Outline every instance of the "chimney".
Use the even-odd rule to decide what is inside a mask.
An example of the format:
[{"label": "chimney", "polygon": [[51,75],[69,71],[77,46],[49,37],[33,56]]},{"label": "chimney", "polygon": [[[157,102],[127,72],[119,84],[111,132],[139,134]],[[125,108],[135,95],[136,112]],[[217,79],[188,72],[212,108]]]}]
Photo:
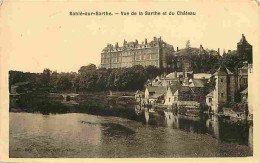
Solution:
[{"label": "chimney", "polygon": [[175,71],[174,74],[174,78],[177,79],[177,71]]},{"label": "chimney", "polygon": [[115,43],[115,48],[118,48],[118,42]]},{"label": "chimney", "polygon": [[145,44],[147,44],[147,39],[145,37]]},{"label": "chimney", "polygon": [[220,48],[218,48],[218,54],[220,54]]},{"label": "chimney", "polygon": [[204,50],[203,49],[203,46],[201,44],[200,46],[200,51]]},{"label": "chimney", "polygon": [[245,61],[243,62],[243,66],[248,67],[248,63],[249,62]]},{"label": "chimney", "polygon": [[157,39],[158,38],[154,37],[154,41],[157,41]]},{"label": "chimney", "polygon": [[177,48],[177,53],[179,50],[177,46]]},{"label": "chimney", "polygon": [[136,46],[138,44],[138,40],[135,40]]}]

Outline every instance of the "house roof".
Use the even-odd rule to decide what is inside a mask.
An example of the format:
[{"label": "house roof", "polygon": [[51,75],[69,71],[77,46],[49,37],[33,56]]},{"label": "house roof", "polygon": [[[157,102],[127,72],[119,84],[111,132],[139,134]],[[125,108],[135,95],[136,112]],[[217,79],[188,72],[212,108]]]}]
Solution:
[{"label": "house roof", "polygon": [[191,80],[192,83],[188,85],[191,87],[198,87],[199,88],[204,87],[204,84],[208,81],[201,79],[191,79],[192,81]]},{"label": "house roof", "polygon": [[161,95],[166,93],[166,87],[162,86],[148,86],[146,87],[149,93],[150,92],[155,92],[153,93],[157,94]]},{"label": "house roof", "polygon": [[143,94],[145,93],[139,90],[137,90],[135,94]]},{"label": "house roof", "polygon": [[242,94],[248,94],[248,88],[246,88],[246,89],[240,92]]},{"label": "house roof", "polygon": [[185,86],[171,86],[168,88],[170,88],[172,93],[175,95],[177,95],[185,93],[190,93],[190,91],[191,91],[189,87]]},{"label": "house roof", "polygon": [[210,93],[205,96],[207,97],[213,97],[213,91],[211,92]]},{"label": "house roof", "polygon": [[173,85],[175,86],[171,86],[167,88],[170,89],[173,95],[178,89],[180,89],[181,86]]},{"label": "house roof", "polygon": [[168,73],[170,74],[166,75],[166,78],[170,78],[173,79],[171,78],[175,79],[175,73],[177,74],[177,78],[180,76],[178,75],[183,75],[183,72],[172,72],[173,73]]}]

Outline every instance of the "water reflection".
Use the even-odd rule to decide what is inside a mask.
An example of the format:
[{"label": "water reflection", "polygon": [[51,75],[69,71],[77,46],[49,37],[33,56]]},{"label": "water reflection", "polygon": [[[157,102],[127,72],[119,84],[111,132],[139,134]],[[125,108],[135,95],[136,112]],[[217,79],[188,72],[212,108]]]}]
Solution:
[{"label": "water reflection", "polygon": [[253,150],[253,129],[252,125],[249,125],[247,121],[239,121],[239,122],[228,119],[223,118],[215,115],[204,115],[196,117],[190,117],[177,114],[170,110],[164,110],[162,115],[159,111],[151,111],[151,109],[145,108],[140,107],[136,113],[140,115],[143,112],[147,124],[151,124],[159,126],[163,126],[174,129],[178,129],[187,132],[210,135],[215,138],[221,141],[229,143],[237,143],[243,145],[248,145]]}]

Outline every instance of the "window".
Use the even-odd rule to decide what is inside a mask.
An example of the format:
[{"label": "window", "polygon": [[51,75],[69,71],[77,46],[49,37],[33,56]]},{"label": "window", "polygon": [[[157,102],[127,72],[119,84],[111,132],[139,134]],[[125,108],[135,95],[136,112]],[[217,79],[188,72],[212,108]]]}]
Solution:
[{"label": "window", "polygon": [[247,84],[247,78],[243,78],[243,84]]},{"label": "window", "polygon": [[225,94],[221,93],[221,97],[225,96],[223,95]]},{"label": "window", "polygon": [[223,79],[219,79],[221,80],[222,83],[223,81]]},{"label": "window", "polygon": [[177,97],[174,97],[174,101],[177,101]]},{"label": "window", "polygon": [[212,102],[212,98],[209,98],[209,102]]}]

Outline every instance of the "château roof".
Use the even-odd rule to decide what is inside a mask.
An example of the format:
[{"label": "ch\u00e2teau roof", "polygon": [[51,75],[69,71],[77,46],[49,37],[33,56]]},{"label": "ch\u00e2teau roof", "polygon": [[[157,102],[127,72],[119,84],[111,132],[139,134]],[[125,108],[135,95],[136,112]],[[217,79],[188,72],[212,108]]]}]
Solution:
[{"label": "ch\u00e2teau roof", "polygon": [[117,51],[122,51],[126,49],[132,49],[141,48],[145,48],[156,47],[160,45],[167,47],[173,48],[173,46],[168,44],[161,39],[161,37],[159,38],[154,37],[154,40],[153,40],[149,42],[148,43],[146,38],[145,41],[145,43],[139,44],[137,40],[135,42],[131,41],[131,42],[124,41],[123,45],[121,47],[117,45],[119,44],[117,42],[115,46],[111,44],[109,44],[104,48],[103,48],[102,52]]}]

